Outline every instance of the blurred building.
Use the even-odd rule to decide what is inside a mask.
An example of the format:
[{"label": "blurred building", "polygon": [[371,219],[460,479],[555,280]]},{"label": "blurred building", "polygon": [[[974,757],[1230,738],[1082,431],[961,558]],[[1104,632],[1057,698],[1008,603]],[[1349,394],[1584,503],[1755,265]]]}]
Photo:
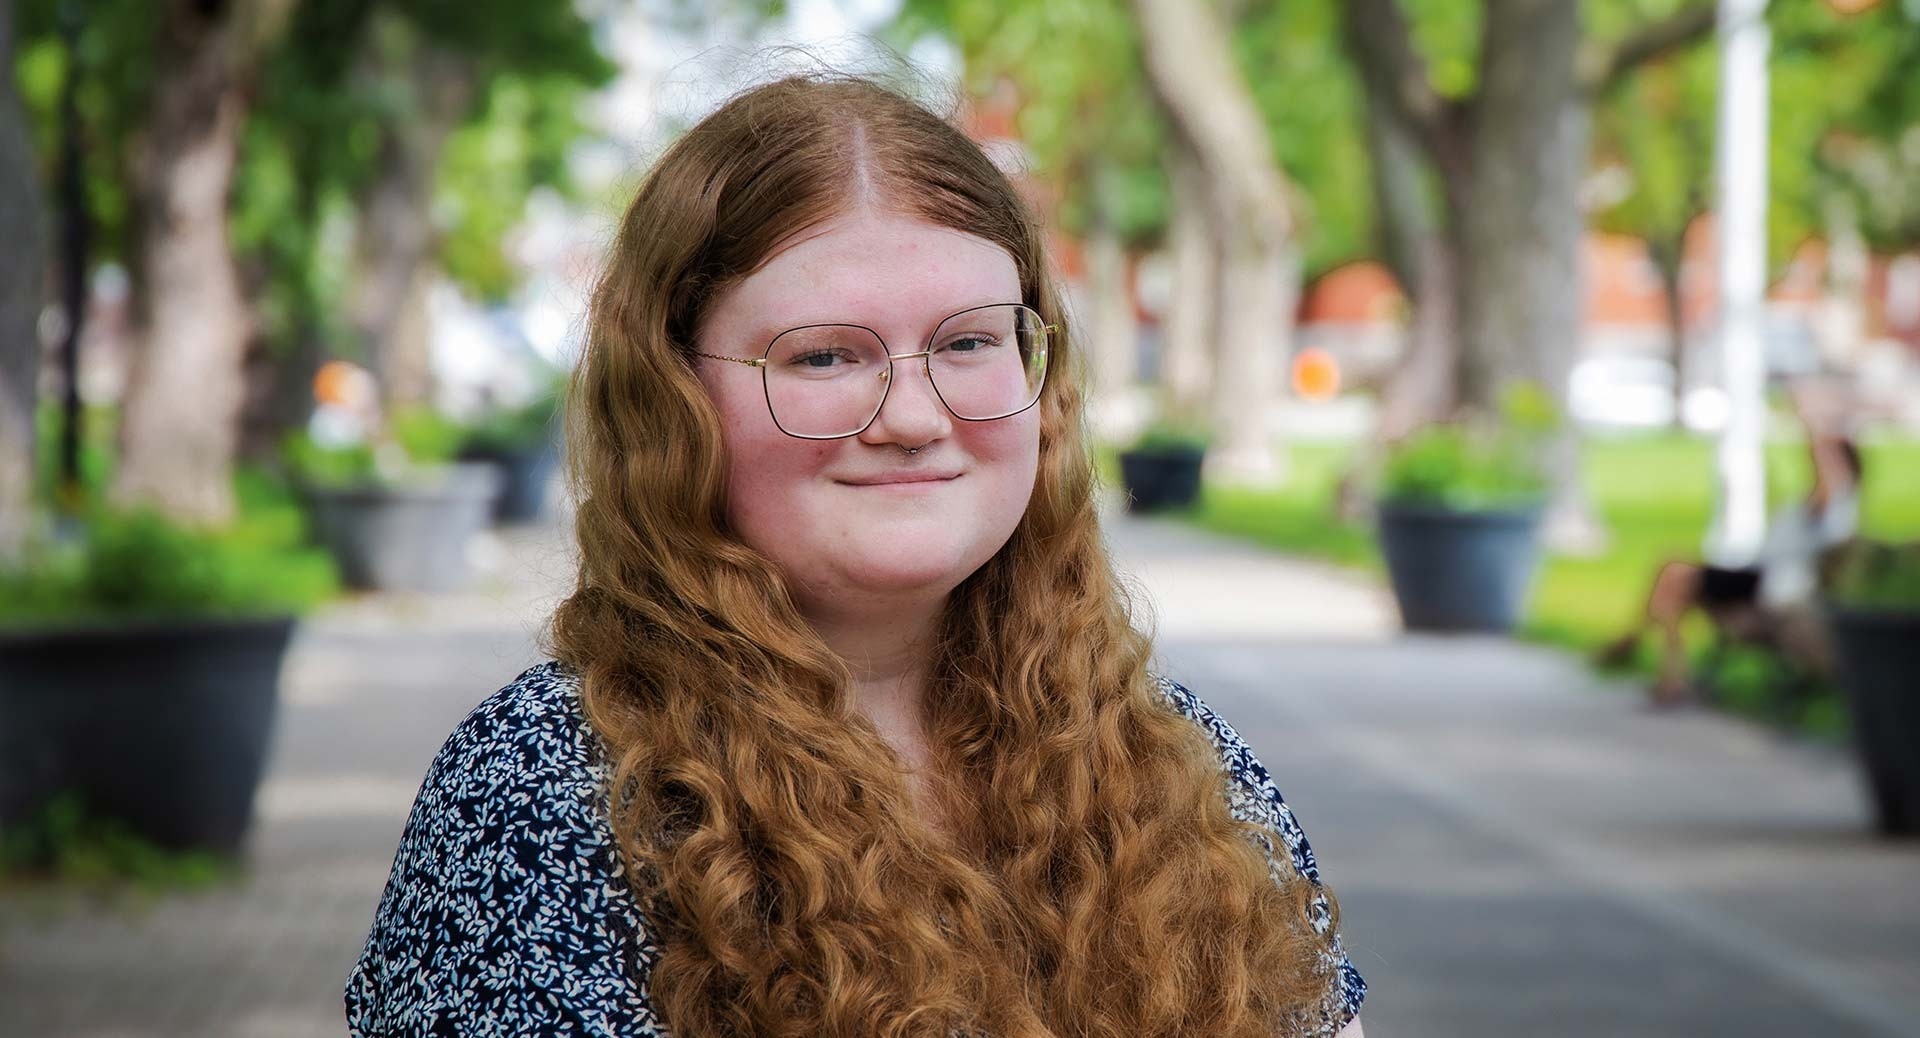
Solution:
[{"label": "blurred building", "polygon": [[[1711,223],[1703,217],[1690,232],[1679,271],[1679,332],[1686,346],[1678,373],[1675,364],[1675,323],[1664,282],[1643,240],[1595,231],[1585,241],[1586,321],[1569,387],[1570,408],[1578,419],[1595,427],[1648,428],[1672,425],[1677,412],[1694,429],[1714,430],[1723,419],[1724,401],[1719,397]],[[1850,295],[1835,289],[1835,257],[1824,241],[1808,241],[1789,259],[1769,290],[1766,345],[1769,371],[1778,377],[1825,372],[1849,377],[1860,389],[1864,413],[1920,429],[1920,253],[1862,257],[1865,275]],[[1325,348],[1339,361],[1345,386],[1364,390],[1376,386],[1400,359],[1409,304],[1390,271],[1377,261],[1357,261],[1324,273],[1304,288],[1295,345]],[[1158,333],[1154,290],[1139,308],[1147,357],[1142,373],[1151,378]]]}]

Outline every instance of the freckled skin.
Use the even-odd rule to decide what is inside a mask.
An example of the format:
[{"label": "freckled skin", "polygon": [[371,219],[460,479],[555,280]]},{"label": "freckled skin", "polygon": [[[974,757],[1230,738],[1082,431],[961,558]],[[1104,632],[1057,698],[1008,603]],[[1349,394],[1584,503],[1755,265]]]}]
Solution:
[{"label": "freckled skin", "polygon": [[[846,615],[890,608],[915,609],[942,598],[1004,545],[1028,505],[1038,469],[1039,408],[987,423],[956,419],[935,394],[920,360],[898,361],[884,406],[870,427],[858,436],[820,442],[789,437],[773,423],[757,369],[702,357],[697,372],[722,416],[730,465],[728,518],[741,538],[779,565],[808,615]],[[922,351],[941,318],[975,305],[1022,301],[1016,263],[1005,250],[980,238],[906,217],[861,211],[816,227],[716,300],[699,332],[699,351],[734,357],[759,357],[771,336],[755,334],[762,325],[780,329],[815,323],[855,323],[878,331],[893,354]],[[888,488],[854,486],[841,482],[904,469],[961,472],[954,481]],[[901,448],[922,448],[910,457]]]}]

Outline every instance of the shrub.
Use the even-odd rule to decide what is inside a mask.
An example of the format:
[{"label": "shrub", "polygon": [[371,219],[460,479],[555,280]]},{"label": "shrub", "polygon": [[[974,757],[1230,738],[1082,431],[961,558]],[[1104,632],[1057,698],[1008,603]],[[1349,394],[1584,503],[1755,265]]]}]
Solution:
[{"label": "shrub", "polygon": [[304,612],[338,592],[338,579],[332,560],[322,552],[298,546],[302,527],[282,509],[270,510],[221,530],[179,524],[149,507],[124,511],[97,508],[81,522],[77,535],[29,552],[23,565],[0,571],[0,625],[21,627],[95,620],[196,617],[250,617]]},{"label": "shrub", "polygon": [[435,410],[423,406],[397,409],[390,419],[390,429],[393,440],[404,450],[408,459],[416,465],[430,465],[448,462],[456,457],[467,435],[466,427]]},{"label": "shrub", "polygon": [[390,483],[404,480],[410,469],[440,465],[456,459],[468,434],[465,426],[428,407],[399,408],[389,421],[387,442],[370,441],[335,445],[322,443],[303,430],[289,434],[282,444],[282,459],[293,478],[306,485],[332,487]]},{"label": "shrub", "polygon": [[540,447],[549,442],[559,405],[558,393],[548,393],[518,407],[493,409],[465,428],[460,450],[462,454],[483,455],[515,452]]},{"label": "shrub", "polygon": [[1541,453],[1559,420],[1551,398],[1530,382],[1511,383],[1502,396],[1500,421],[1492,424],[1461,422],[1437,423],[1421,428],[1391,447],[1386,460],[1381,496],[1388,501],[1467,509],[1523,505],[1537,502],[1547,494],[1549,482]]},{"label": "shrub", "polygon": [[1920,614],[1920,540],[1903,543],[1891,543],[1863,540],[1848,546],[1843,552],[1831,595],[1835,602],[1855,609]]},{"label": "shrub", "polygon": [[1204,451],[1209,447],[1211,437],[1205,426],[1197,421],[1180,421],[1164,419],[1155,422],[1146,428],[1132,446],[1133,450],[1163,451],[1174,450]]}]

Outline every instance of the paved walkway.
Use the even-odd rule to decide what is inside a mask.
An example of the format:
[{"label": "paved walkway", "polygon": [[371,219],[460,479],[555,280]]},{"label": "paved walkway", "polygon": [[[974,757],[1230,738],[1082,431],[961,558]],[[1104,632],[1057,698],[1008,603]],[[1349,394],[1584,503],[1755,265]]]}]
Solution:
[{"label": "paved walkway", "polygon": [[[1340,574],[1203,536],[1175,524],[1114,518],[1114,553],[1156,605],[1164,664],[1238,725],[1271,767],[1312,840],[1342,906],[1349,950],[1376,989],[1364,1013],[1372,1035],[1920,1035],[1920,849],[1872,840],[1849,762],[1836,754],[1785,744],[1744,724],[1708,715],[1652,716],[1560,654],[1496,640],[1401,638],[1383,593]],[[537,658],[530,636],[570,573],[558,529],[514,531],[492,545],[487,578],[469,595],[359,599],[303,625],[288,660],[276,751],[261,797],[250,872],[242,884],[133,909],[0,897],[0,1035],[12,1036],[339,1036],[339,988],[367,927],[414,791],[437,745],[473,704]]]},{"label": "paved walkway", "polygon": [[1164,667],[1200,692],[1252,742],[1295,809],[1343,906],[1348,951],[1376,989],[1364,1013],[1370,1035],[1920,1035],[1920,843],[1892,844],[1873,838],[1852,761],[1842,752],[1787,742],[1755,726],[1708,713],[1656,714],[1642,710],[1635,690],[1593,675],[1564,653],[1485,637],[1407,637],[1394,630],[1391,597],[1328,569],[1273,557],[1166,521],[1114,524],[1115,555],[1156,593]]}]

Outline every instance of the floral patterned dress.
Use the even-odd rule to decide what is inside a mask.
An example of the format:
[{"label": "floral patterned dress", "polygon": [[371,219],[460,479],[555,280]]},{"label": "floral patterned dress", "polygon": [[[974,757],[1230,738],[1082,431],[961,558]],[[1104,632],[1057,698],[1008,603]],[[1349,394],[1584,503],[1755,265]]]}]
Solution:
[{"label": "floral patterned dress", "polygon": [[[363,952],[349,974],[344,994],[349,1033],[356,1038],[412,1038],[416,1036],[582,1036],[644,1038],[670,1034],[650,1007],[647,984],[657,952],[621,870],[607,816],[607,765],[580,712],[577,678],[559,662],[536,664],[480,704],[453,732],[432,761],[407,822]],[[1280,839],[1260,838],[1276,881],[1293,869],[1319,884],[1317,865],[1306,838],[1260,762],[1232,727],[1183,685],[1159,678],[1158,688],[1173,707],[1205,728],[1232,779],[1232,812]],[[1329,988],[1317,1021],[1301,1038],[1331,1038],[1357,1014],[1368,988],[1332,933],[1323,965]],[[1332,925],[1323,894],[1312,921],[1323,935]]]}]

